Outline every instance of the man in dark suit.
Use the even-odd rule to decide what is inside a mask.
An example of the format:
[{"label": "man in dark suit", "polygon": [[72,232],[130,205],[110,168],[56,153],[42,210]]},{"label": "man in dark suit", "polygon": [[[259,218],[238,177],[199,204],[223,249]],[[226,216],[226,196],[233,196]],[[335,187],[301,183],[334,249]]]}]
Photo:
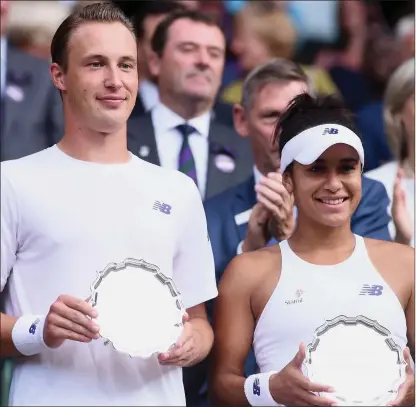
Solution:
[{"label": "man in dark suit", "polygon": [[132,115],[128,122],[128,147],[130,151],[145,160],[155,164],[176,169],[185,173],[195,180],[204,199],[212,197],[237,184],[246,178],[252,171],[252,156],[248,141],[239,137],[234,130],[219,122],[216,116],[212,117],[212,109],[220,84],[224,65],[225,49],[225,38],[219,26],[209,16],[193,11],[186,10],[172,13],[158,25],[152,39],[152,52],[149,56],[149,70],[158,80],[160,100],[152,107],[150,112],[144,115]]},{"label": "man in dark suit", "polygon": [[[138,40],[139,58],[139,67],[140,85],[137,100],[131,116],[134,117],[141,116],[150,111],[159,101],[159,95],[157,81],[157,77],[153,76],[149,68],[149,60],[152,53],[151,40],[158,24],[170,14],[176,11],[186,10],[188,7],[186,2],[167,0],[141,2],[133,5],[131,2],[120,5],[130,15],[135,27]],[[216,100],[211,112],[213,117],[218,122],[224,124],[233,128],[233,120],[232,105]]]},{"label": "man in dark suit", "polygon": [[1,112],[0,125],[1,130],[0,153],[1,161],[23,157],[51,146],[57,142],[63,134],[62,108],[60,97],[50,78],[48,62],[25,53],[13,47],[4,36],[5,25],[9,2],[2,1],[1,8],[2,23],[1,28],[2,32],[1,41]]}]

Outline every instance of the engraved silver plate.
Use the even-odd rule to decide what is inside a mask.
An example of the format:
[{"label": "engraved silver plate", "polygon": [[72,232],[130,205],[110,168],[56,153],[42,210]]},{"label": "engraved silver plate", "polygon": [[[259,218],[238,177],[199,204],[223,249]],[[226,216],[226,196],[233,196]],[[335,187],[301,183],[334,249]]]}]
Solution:
[{"label": "engraved silver plate", "polygon": [[185,311],[180,294],[173,280],[163,275],[158,267],[143,260],[129,258],[120,263],[111,263],[103,270],[98,272],[98,276],[91,286],[91,296],[90,303],[97,310],[98,316],[95,321],[100,327],[100,335],[107,340],[106,344],[110,342],[116,350],[134,357],[148,358],[155,353],[167,351],[177,341],[183,330],[182,318]]},{"label": "engraved silver plate", "polygon": [[350,406],[376,406],[385,405],[396,398],[399,387],[405,380],[406,363],[403,356],[403,350],[392,339],[389,331],[378,323],[363,316],[353,317],[340,316],[327,321],[315,331],[313,341],[306,346],[306,355],[304,363],[309,378],[312,382],[333,386],[335,393],[321,393],[321,395],[334,400],[337,405]]}]

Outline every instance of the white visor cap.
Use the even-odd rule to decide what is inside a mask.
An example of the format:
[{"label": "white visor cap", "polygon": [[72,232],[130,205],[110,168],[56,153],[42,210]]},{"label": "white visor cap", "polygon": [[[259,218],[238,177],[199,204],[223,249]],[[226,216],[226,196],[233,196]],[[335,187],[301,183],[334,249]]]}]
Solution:
[{"label": "white visor cap", "polygon": [[351,130],[341,125],[335,124],[324,124],[307,129],[300,133],[287,142],[284,147],[281,154],[280,172],[282,175],[289,165],[294,161],[304,165],[310,165],[315,161],[330,147],[337,144],[345,144],[350,146],[356,150],[359,156],[363,169],[364,163],[364,149],[360,138]]}]

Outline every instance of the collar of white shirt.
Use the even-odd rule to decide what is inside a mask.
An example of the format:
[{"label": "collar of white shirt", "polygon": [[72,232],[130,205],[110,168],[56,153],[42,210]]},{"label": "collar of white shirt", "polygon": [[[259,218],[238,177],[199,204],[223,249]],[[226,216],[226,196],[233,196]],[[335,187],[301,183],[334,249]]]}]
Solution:
[{"label": "collar of white shirt", "polygon": [[259,182],[262,177],[263,179],[263,175],[255,165],[253,169],[255,185],[257,185]]},{"label": "collar of white shirt", "polygon": [[152,110],[159,102],[159,95],[158,88],[156,84],[146,79],[141,79],[139,86],[139,95],[141,99],[146,112]]},{"label": "collar of white shirt", "polygon": [[2,96],[5,89],[6,84],[7,62],[6,60],[7,56],[7,42],[5,37],[1,37],[0,51],[1,53],[0,59],[1,67],[0,65],[1,85],[0,83],[1,89]]},{"label": "collar of white shirt", "polygon": [[186,121],[181,117],[167,107],[163,103],[158,103],[151,111],[153,125],[155,130],[158,134],[164,134],[168,131],[173,129],[177,127],[178,125],[186,123],[195,128],[198,133],[204,138],[208,138],[210,122],[210,112],[207,112],[199,116]]}]

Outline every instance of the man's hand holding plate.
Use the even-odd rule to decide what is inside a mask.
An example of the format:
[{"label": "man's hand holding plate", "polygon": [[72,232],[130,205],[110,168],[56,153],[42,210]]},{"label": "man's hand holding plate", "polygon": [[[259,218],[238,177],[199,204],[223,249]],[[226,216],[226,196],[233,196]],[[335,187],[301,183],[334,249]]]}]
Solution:
[{"label": "man's hand holding plate", "polygon": [[192,325],[189,321],[189,316],[186,312],[183,317],[183,325],[184,323],[183,331],[180,337],[174,346],[166,352],[160,353],[158,357],[159,361],[162,365],[173,365],[177,366],[184,367],[191,365],[193,361],[198,358],[198,353],[197,349],[194,335],[195,333],[193,329]]}]

